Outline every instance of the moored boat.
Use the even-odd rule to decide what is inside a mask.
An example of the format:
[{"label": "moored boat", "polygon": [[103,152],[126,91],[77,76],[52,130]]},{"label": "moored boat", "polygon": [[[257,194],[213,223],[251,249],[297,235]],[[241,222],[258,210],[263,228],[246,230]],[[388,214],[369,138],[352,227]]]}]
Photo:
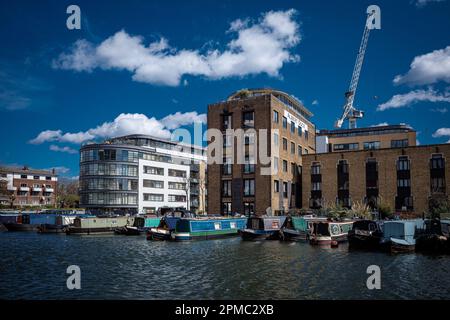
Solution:
[{"label": "moored boat", "polygon": [[38,231],[39,226],[42,224],[55,224],[56,214],[22,214],[17,217],[16,222],[10,223],[6,223],[5,226],[9,231]]},{"label": "moored boat", "polygon": [[239,231],[240,234],[243,240],[275,240],[280,238],[279,232],[281,227],[284,223],[286,218],[285,216],[253,216],[247,219],[247,225],[245,229]]},{"label": "moored boat", "polygon": [[381,242],[383,238],[382,226],[381,222],[370,220],[358,220],[353,223],[352,229],[348,232],[348,236],[349,248],[354,249],[368,249],[375,250],[380,249]]},{"label": "moored boat", "polygon": [[310,237],[310,244],[314,245],[329,246],[333,247],[338,246],[339,243],[347,241],[348,237],[348,233],[351,229],[354,221],[320,221],[313,223],[313,228],[312,233]]},{"label": "moored boat", "polygon": [[176,241],[193,240],[212,239],[238,235],[238,231],[246,227],[247,218],[227,217],[207,217],[185,218],[181,218],[177,221],[175,230],[171,234],[171,238]]},{"label": "moored boat", "polygon": [[416,240],[416,250],[419,251],[431,253],[450,253],[450,220],[445,220],[433,219],[431,220],[426,220],[424,229],[418,236]]},{"label": "moored boat", "polygon": [[79,217],[75,218],[73,224],[67,228],[66,234],[71,235],[81,235],[104,234],[113,234],[116,229],[132,224],[133,219],[125,216],[120,216],[116,217],[93,217],[83,218]]},{"label": "moored boat", "polygon": [[385,250],[392,253],[397,253],[414,252],[416,243],[416,236],[424,227],[424,220],[396,220],[394,221],[388,221],[384,222],[383,227],[383,238],[381,242],[381,247]]},{"label": "moored boat", "polygon": [[156,227],[150,229],[147,233],[147,240],[171,240],[171,233],[175,231],[177,223],[181,218],[182,217],[173,217],[167,216],[169,217],[164,217],[160,220],[160,224]]},{"label": "moored boat", "polygon": [[280,234],[280,240],[287,241],[308,241],[313,227],[313,222],[318,221],[326,221],[326,218],[318,217],[311,215],[306,215],[304,216],[288,216],[285,221],[279,232]]},{"label": "moored boat", "polygon": [[62,215],[58,214],[55,218],[55,222],[54,224],[48,223],[42,224],[38,226],[38,233],[65,233],[70,225],[74,222],[75,218],[79,216],[75,214],[64,214]]}]

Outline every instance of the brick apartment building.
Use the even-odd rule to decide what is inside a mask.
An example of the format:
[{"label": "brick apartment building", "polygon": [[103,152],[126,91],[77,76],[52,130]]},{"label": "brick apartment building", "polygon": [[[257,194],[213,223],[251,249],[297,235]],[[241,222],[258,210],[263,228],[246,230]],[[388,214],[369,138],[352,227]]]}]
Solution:
[{"label": "brick apartment building", "polygon": [[448,161],[450,157],[450,144],[439,144],[369,150],[324,153],[304,156],[302,168],[302,187],[303,191],[302,204],[304,208],[319,208],[331,203],[339,203],[346,208],[357,202],[375,206],[382,201],[395,211],[409,211],[421,214],[428,209],[430,199],[449,200],[450,168]]},{"label": "brick apartment building", "polygon": [[[310,120],[312,113],[303,106],[297,99],[281,91],[269,89],[246,89],[235,92],[225,101],[208,105],[208,129],[217,129],[222,131],[223,137],[223,164],[208,164],[208,212],[226,214],[233,212],[239,212],[249,215],[253,213],[264,214],[267,208],[271,208],[274,212],[297,207],[301,204],[301,190],[299,186],[298,166],[302,164],[302,157],[306,154],[315,152],[315,128]],[[272,175],[261,175],[260,170],[268,165],[260,163],[258,153],[253,152],[255,147],[259,150],[260,146],[260,139],[254,139],[261,129],[267,129],[268,155],[272,154],[272,167],[277,172]],[[245,162],[240,165],[236,159],[238,146],[230,132],[230,130],[243,129],[245,138]]]},{"label": "brick apartment building", "polygon": [[350,129],[320,130],[316,136],[316,153],[336,152],[362,150],[407,147],[416,145],[416,132],[407,125],[401,124],[399,125],[390,125]]},{"label": "brick apartment building", "polygon": [[0,202],[4,205],[10,205],[12,200],[13,206],[41,206],[48,205],[53,206],[56,202],[56,191],[58,178],[55,170],[46,170],[32,169],[25,166],[23,167],[0,167],[0,181],[2,186],[1,189]]}]

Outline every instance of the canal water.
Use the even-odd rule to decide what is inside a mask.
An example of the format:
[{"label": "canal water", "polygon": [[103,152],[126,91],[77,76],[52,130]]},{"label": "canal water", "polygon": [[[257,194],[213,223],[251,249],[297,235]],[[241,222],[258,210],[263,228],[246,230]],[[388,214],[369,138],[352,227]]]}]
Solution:
[{"label": "canal water", "polygon": [[[319,248],[300,243],[282,243],[277,241],[255,242],[244,242],[239,238],[179,243],[146,241],[145,237],[109,236],[81,236],[47,235],[23,232],[0,232],[0,299],[450,299],[450,256],[428,256],[420,254],[412,254],[391,256],[383,253],[359,252],[349,252],[346,244],[334,249]],[[81,290],[68,290],[66,286],[66,270],[69,265],[78,265],[81,270]],[[369,265],[378,265],[381,269],[381,290],[367,290],[366,281],[369,276],[366,272]]]}]

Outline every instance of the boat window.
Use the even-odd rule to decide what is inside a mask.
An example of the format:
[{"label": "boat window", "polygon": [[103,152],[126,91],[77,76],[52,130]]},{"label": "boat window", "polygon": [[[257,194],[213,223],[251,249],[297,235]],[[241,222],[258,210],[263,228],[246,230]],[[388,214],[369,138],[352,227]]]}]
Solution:
[{"label": "boat window", "polygon": [[232,229],[236,229],[236,222],[230,222],[230,228]]},{"label": "boat window", "polygon": [[214,226],[215,230],[220,230],[221,228],[221,224],[218,222],[214,223]]},{"label": "boat window", "polygon": [[372,223],[370,224],[369,225],[369,231],[376,231],[376,225]]}]

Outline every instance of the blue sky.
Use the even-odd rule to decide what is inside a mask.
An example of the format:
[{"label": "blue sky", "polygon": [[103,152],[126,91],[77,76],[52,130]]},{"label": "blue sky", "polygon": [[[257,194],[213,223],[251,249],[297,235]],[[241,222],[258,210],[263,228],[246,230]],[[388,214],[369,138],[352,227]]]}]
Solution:
[{"label": "blue sky", "polygon": [[[190,126],[195,121],[203,121],[207,105],[224,99],[236,89],[258,87],[274,87],[298,97],[315,115],[313,120],[317,127],[331,129],[341,110],[361,38],[367,5],[376,4],[381,7],[381,30],[372,30],[354,105],[367,112],[358,126],[406,123],[417,129],[420,144],[443,143],[450,140],[450,1],[404,0],[398,1],[139,1],[17,1],[0,4],[0,35],[3,43],[0,52],[0,110],[2,143],[0,164],[28,165],[37,168],[60,168],[60,175],[78,176],[78,151],[80,143],[90,140],[101,139],[109,134],[148,132],[164,136],[176,127]],[[66,26],[66,7],[76,3],[81,9],[81,30],[69,30]]]}]

